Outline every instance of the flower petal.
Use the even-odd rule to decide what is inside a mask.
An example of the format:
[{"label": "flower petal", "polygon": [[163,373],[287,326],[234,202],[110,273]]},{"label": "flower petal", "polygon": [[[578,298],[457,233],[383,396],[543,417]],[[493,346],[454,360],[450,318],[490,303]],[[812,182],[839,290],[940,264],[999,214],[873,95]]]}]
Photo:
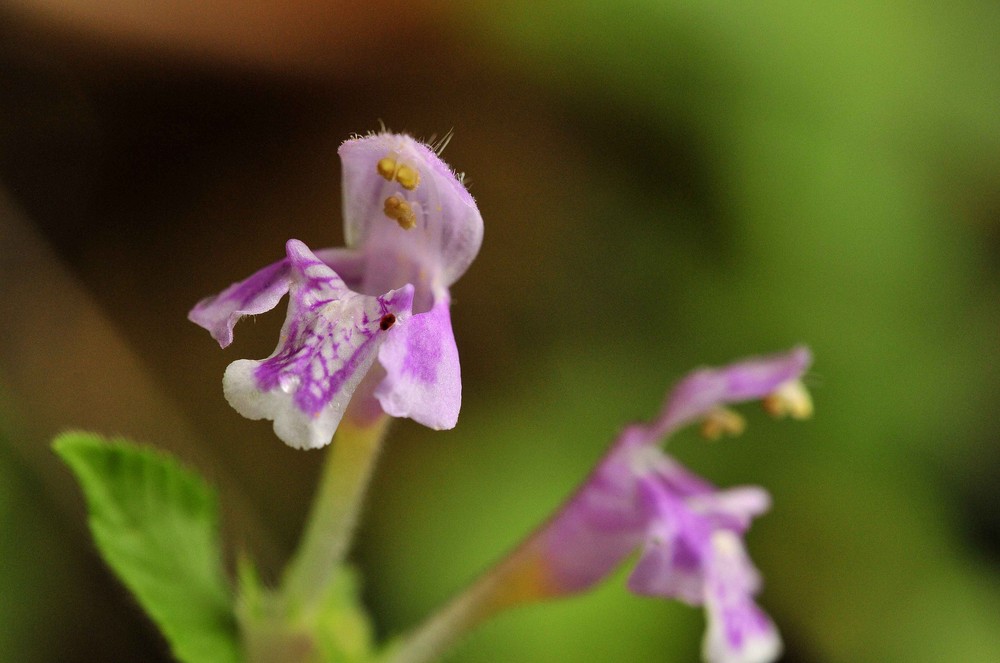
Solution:
[{"label": "flower petal", "polygon": [[627,454],[613,447],[581,487],[548,523],[531,537],[525,547],[525,557],[541,559],[539,566],[545,573],[544,587],[553,595],[565,595],[585,590],[602,580],[623,562],[641,544],[647,525],[647,513],[636,503],[636,476],[627,461]]},{"label": "flower petal", "polygon": [[340,248],[326,248],[313,251],[315,256],[333,270],[349,289],[356,292],[361,292],[361,288],[364,278],[364,274],[367,267],[367,259],[364,254],[350,249]]},{"label": "flower petal", "polygon": [[[428,272],[432,288],[447,288],[463,274],[479,251],[483,234],[483,222],[475,202],[459,179],[432,149],[408,136],[400,134],[381,133],[346,141],[338,150],[343,164],[343,179],[345,235],[348,246],[383,256],[406,256],[400,263],[405,272],[415,263]],[[398,275],[382,270],[370,270],[368,276],[374,280],[366,284],[366,291],[380,291],[412,281],[407,275]]]},{"label": "flower petal", "polygon": [[379,346],[392,332],[397,321],[404,323],[410,312],[413,290],[411,286],[376,297],[360,295],[348,289],[338,275],[297,240],[290,240],[287,245],[292,282],[289,308],[278,346],[270,357],[262,361],[239,360],[230,365],[224,377],[224,390],[228,401],[242,415],[252,419],[273,419],[276,434],[289,445],[298,448],[316,448],[329,443],[356,388],[375,360]]},{"label": "flower petal", "polygon": [[691,605],[701,605],[704,594],[704,562],[705,550],[711,530],[707,522],[695,516],[685,505],[682,499],[653,477],[648,477],[639,483],[639,497],[644,509],[649,515],[645,542],[640,558],[628,579],[628,588],[636,594],[675,598]]},{"label": "flower petal", "polygon": [[407,417],[433,429],[451,429],[456,425],[461,403],[461,379],[458,353],[451,326],[448,300],[445,296],[430,311],[411,317],[388,337],[379,350],[379,360],[387,374],[374,393],[385,413],[395,417]]},{"label": "flower petal", "polygon": [[771,499],[767,491],[757,486],[741,486],[707,494],[690,496],[685,500],[689,508],[711,519],[716,526],[725,528],[742,534],[749,529],[752,519],[765,513],[770,509]]},{"label": "flower petal", "polygon": [[780,656],[782,648],[781,640],[776,628],[766,613],[753,601],[752,596],[759,584],[759,576],[748,559],[742,543],[735,533],[723,530],[715,533],[711,541],[712,555],[708,567],[705,599],[708,623],[703,650],[704,658],[711,663],[770,663]]},{"label": "flower petal", "polygon": [[[237,282],[216,295],[208,297],[199,302],[188,314],[189,320],[208,330],[222,348],[232,344],[234,327],[241,317],[263,313],[273,309],[288,290],[292,278],[288,259],[284,258],[258,271],[243,281]],[[334,270],[353,289],[357,289],[362,279],[364,260],[362,255],[347,249],[323,249],[316,251],[315,255]]]},{"label": "flower petal", "polygon": [[[722,530],[741,535],[748,529],[752,518],[765,512],[770,504],[769,494],[759,487],[747,486],[725,490],[694,493],[677,492],[677,486],[688,487],[660,474],[651,474],[640,478],[637,491],[641,506],[648,519],[646,538],[641,557],[629,579],[629,588],[637,594],[673,597],[693,605],[703,604],[706,584],[706,572],[713,554],[711,544],[714,535]],[[755,591],[758,580],[752,568],[747,591]],[[685,469],[675,464],[686,475],[694,476]]]},{"label": "flower petal", "polygon": [[690,374],[673,389],[664,408],[651,429],[650,437],[659,439],[680,427],[703,416],[716,407],[729,403],[760,399],[773,392],[784,383],[799,378],[811,363],[811,354],[807,348],[800,346],[786,353],[754,358],[714,369],[701,369]]},{"label": "flower petal", "polygon": [[221,347],[227,347],[233,341],[233,329],[238,320],[243,316],[263,313],[274,308],[289,289],[291,277],[287,260],[283,259],[260,270],[244,280],[233,284],[218,294],[201,300],[188,314],[189,320],[208,330]]}]

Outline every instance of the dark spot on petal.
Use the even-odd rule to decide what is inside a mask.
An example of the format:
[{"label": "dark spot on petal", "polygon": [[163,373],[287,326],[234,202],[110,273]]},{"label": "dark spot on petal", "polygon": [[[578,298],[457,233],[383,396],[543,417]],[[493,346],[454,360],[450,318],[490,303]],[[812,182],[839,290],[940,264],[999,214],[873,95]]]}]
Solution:
[{"label": "dark spot on petal", "polygon": [[392,327],[396,323],[396,318],[394,314],[388,313],[383,316],[380,321],[379,325],[381,330],[385,331]]}]

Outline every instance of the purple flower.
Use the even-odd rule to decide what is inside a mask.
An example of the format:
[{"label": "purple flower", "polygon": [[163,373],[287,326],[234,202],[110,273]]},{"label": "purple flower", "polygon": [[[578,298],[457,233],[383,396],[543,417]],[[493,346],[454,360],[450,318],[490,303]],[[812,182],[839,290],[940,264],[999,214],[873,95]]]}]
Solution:
[{"label": "purple flower", "polygon": [[769,509],[770,497],[759,487],[739,487],[721,491],[683,467],[659,448],[660,440],[684,425],[700,420],[706,435],[741,432],[743,420],[724,404],[764,398],[767,411],[801,418],[811,414],[811,402],[799,379],[812,360],[807,349],[797,348],[785,354],[751,359],[717,369],[703,369],[690,374],[673,390],[659,416],[650,423],[627,426],[582,487],[549,522],[512,555],[508,568],[519,569],[510,585],[521,587],[522,596],[561,596],[585,590],[601,580],[639,548],[640,557],[629,579],[629,589],[639,594],[672,598],[707,609],[708,625],[703,656],[713,663],[764,663],[777,659],[782,642],[771,620],[752,600],[761,585],[760,577],[747,556],[742,539],[753,518]]},{"label": "purple flower", "polygon": [[273,419],[276,435],[294,448],[316,448],[328,444],[348,407],[361,420],[381,411],[396,417],[408,417],[435,429],[455,427],[461,402],[460,367],[450,319],[450,286],[463,274],[479,251],[484,227],[477,206],[459,179],[431,148],[406,135],[382,133],[347,140],[338,150],[344,167],[343,183],[346,248],[311,251],[297,239],[288,241],[285,259],[268,266],[214,296],[197,303],[188,318],[208,330],[223,348],[232,343],[234,326],[241,317],[271,311],[287,292],[291,298],[276,352],[263,361],[239,360],[229,365],[223,380],[226,398],[235,409],[250,419]]}]

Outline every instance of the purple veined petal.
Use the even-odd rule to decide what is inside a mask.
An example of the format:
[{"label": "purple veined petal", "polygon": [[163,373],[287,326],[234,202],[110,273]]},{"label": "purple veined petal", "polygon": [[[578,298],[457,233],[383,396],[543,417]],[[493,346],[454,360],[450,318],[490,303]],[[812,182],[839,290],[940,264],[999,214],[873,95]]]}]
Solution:
[{"label": "purple veined petal", "polygon": [[292,283],[287,317],[275,352],[265,360],[237,360],[227,368],[223,382],[226,398],[239,413],[251,419],[270,419],[279,438],[295,448],[317,448],[329,443],[355,390],[377,357],[378,347],[392,332],[397,322],[405,322],[410,312],[413,290],[411,285],[375,298],[351,292],[336,274],[299,241],[290,239],[287,246]]},{"label": "purple veined petal", "polygon": [[[232,343],[234,327],[241,317],[263,313],[273,309],[288,291],[291,279],[289,261],[285,258],[259,270],[248,278],[234,284],[216,295],[203,299],[188,314],[189,320],[208,330],[223,349]],[[362,255],[347,249],[323,249],[315,252],[316,256],[333,269],[351,289],[358,289],[363,278],[364,259]]]},{"label": "purple veined petal", "polygon": [[201,300],[188,314],[189,320],[209,331],[214,339],[224,348],[232,343],[234,326],[241,317],[263,313],[273,309],[288,291],[291,278],[289,266],[285,258],[258,271],[246,279],[235,283],[216,295]]},{"label": "purple veined petal", "polygon": [[289,306],[312,312],[319,306],[323,306],[342,297],[350,291],[343,279],[300,240],[291,239],[286,242],[286,259],[290,266],[290,271],[295,291]]},{"label": "purple veined petal", "polygon": [[650,430],[650,437],[659,439],[684,425],[702,417],[715,407],[731,403],[764,398],[785,383],[800,378],[811,363],[811,354],[807,348],[799,346],[786,353],[753,358],[718,368],[701,369],[688,375],[673,389],[660,415]]},{"label": "purple veined petal", "polygon": [[[408,136],[400,134],[381,133],[346,141],[339,149],[343,170],[345,238],[349,247],[380,256],[397,256],[401,275],[383,270],[372,271],[367,275],[374,280],[365,285],[368,290],[396,287],[405,282],[415,283],[410,276],[414,265],[427,272],[433,288],[447,288],[464,273],[479,251],[483,235],[483,221],[474,200],[459,179],[432,149]],[[391,198],[392,212],[387,214],[387,202]]]},{"label": "purple veined petal", "polygon": [[451,429],[456,425],[461,404],[461,379],[458,353],[451,325],[448,298],[443,296],[430,311],[412,316],[389,335],[379,349],[379,360],[387,374],[375,391],[375,395],[385,413],[395,417],[407,417],[433,429]]},{"label": "purple veined petal", "polygon": [[741,541],[735,533],[721,529],[714,534],[711,541],[712,553],[707,572],[705,601],[708,624],[703,647],[704,659],[710,663],[770,663],[780,656],[782,649],[780,636],[772,620],[751,598],[759,583],[759,576],[747,556]]}]

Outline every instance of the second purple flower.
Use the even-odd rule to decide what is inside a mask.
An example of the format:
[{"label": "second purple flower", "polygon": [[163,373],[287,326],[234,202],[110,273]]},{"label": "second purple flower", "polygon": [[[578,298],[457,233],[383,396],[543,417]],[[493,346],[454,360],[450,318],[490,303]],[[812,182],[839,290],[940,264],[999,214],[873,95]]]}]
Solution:
[{"label": "second purple flower", "polygon": [[688,470],[659,447],[663,439],[687,424],[699,422],[706,437],[742,433],[744,420],[726,405],[761,398],[768,413],[804,418],[811,414],[812,403],[800,379],[812,360],[808,349],[801,347],[783,354],[749,359],[720,368],[696,370],[675,386],[659,415],[652,422],[627,426],[573,497],[504,561],[498,574],[502,584],[494,603],[500,606],[574,594],[595,586],[639,549],[639,559],[629,578],[629,589],[638,594],[676,599],[706,609],[708,621],[703,658],[711,663],[769,663],[779,658],[781,641],[773,622],[753,600],[762,582],[742,542],[753,518],[769,510],[770,497],[762,487],[745,486],[721,490]]}]

